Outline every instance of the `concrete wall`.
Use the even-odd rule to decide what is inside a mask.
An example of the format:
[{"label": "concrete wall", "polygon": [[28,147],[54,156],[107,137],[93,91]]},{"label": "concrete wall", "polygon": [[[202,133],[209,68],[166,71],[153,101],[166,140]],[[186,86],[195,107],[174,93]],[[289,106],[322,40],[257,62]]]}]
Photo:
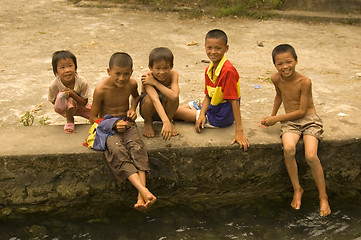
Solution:
[{"label": "concrete wall", "polygon": [[[235,146],[205,146],[201,147],[177,146],[168,143],[168,146],[159,149],[153,148],[149,149],[149,159],[152,171],[148,178],[148,187],[159,199],[158,204],[183,204],[192,203],[196,204],[219,205],[235,201],[255,199],[271,193],[286,194],[291,198],[291,185],[283,161],[281,143],[253,145],[246,153]],[[102,153],[86,149],[79,153],[31,154],[0,156],[0,218],[16,217],[17,215],[42,212],[53,212],[59,214],[72,208],[75,215],[84,216],[99,211],[111,204],[121,204],[132,205],[136,198],[136,192],[128,181],[118,186],[106,164]],[[361,141],[356,139],[337,141],[325,141],[320,144],[319,155],[325,170],[328,193],[361,191]],[[299,143],[298,148],[299,171],[301,183],[308,193],[318,194],[309,169],[303,158],[303,146]]]}]

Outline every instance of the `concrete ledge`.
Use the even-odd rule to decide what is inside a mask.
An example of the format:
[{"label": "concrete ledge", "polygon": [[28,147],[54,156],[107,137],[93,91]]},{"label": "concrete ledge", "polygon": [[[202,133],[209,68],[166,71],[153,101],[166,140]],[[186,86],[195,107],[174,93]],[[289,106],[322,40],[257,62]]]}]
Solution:
[{"label": "concrete ledge", "polygon": [[[283,161],[281,143],[278,136],[279,126],[268,129],[258,128],[257,123],[252,121],[243,121],[251,147],[247,152],[229,144],[233,137],[234,131],[233,127],[222,129],[207,129],[201,134],[195,133],[192,124],[176,123],[181,135],[166,141],[158,137],[151,139],[144,139],[148,147],[151,173],[147,180],[149,189],[160,199],[158,204],[201,203],[208,202],[207,205],[229,203],[233,201],[248,200],[272,193],[291,193],[291,187]],[[63,133],[62,126],[29,127],[16,129],[12,128],[2,128],[1,135],[3,143],[0,159],[0,217],[12,217],[22,214],[43,211],[63,212],[72,207],[78,210],[78,215],[88,215],[99,209],[94,209],[94,201],[110,204],[119,203],[130,205],[136,200],[136,192],[128,182],[117,186],[111,173],[104,161],[103,153],[87,149],[81,144],[87,136],[89,125],[76,125],[76,133],[69,135]],[[327,134],[319,146],[319,156],[323,165],[329,194],[333,192],[360,191],[361,169],[361,142],[359,138],[346,138],[332,139]],[[301,182],[306,191],[313,194],[318,194],[309,169],[304,160],[302,144],[298,144],[297,158],[299,163],[299,173]],[[156,131],[159,135],[160,125],[156,125]],[[140,132],[143,124],[139,124]]]}]

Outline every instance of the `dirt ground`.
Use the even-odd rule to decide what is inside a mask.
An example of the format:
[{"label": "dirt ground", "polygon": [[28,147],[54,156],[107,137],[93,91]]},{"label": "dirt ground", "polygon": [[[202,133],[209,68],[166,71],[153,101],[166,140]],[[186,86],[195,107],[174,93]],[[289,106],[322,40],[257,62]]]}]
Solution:
[{"label": "dirt ground", "polygon": [[[195,19],[183,19],[176,13],[164,13],[116,8],[91,8],[73,4],[65,0],[2,0],[0,7],[0,56],[0,126],[20,126],[20,117],[27,111],[34,111],[35,120],[34,125],[39,125],[40,117],[49,117],[51,124],[64,124],[64,119],[53,112],[52,106],[47,100],[48,84],[54,78],[51,67],[51,55],[55,50],[68,49],[78,57],[78,73],[89,81],[93,89],[101,78],[106,75],[106,69],[110,55],[118,50],[128,52],[134,59],[134,72],[133,77],[139,81],[142,74],[147,71],[148,54],[153,48],[161,46],[169,47],[175,55],[175,70],[180,72],[181,103],[203,96],[203,73],[208,64],[201,61],[207,59],[204,49],[204,37],[207,31],[216,28],[221,28],[228,34],[230,48],[227,56],[240,73],[242,94],[241,110],[243,119],[260,120],[271,112],[275,90],[269,80],[270,74],[275,70],[271,58],[271,51],[277,44],[288,43],[295,47],[299,58],[298,70],[313,79],[313,95],[318,113],[327,122],[329,130],[336,130],[342,126],[339,122],[359,128],[358,116],[360,115],[361,65],[361,26],[356,26],[327,23],[309,23],[284,20],[271,20],[265,21],[240,18],[216,19],[209,18]],[[263,41],[263,48],[257,45],[257,41]],[[77,122],[85,122],[80,117]],[[339,120],[336,125],[335,119]]]}]

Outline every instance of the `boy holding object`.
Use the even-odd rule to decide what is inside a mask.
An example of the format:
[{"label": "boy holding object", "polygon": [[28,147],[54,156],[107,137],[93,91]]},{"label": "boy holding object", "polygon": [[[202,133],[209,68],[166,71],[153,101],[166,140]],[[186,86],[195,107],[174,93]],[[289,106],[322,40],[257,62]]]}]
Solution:
[{"label": "boy holding object", "polygon": [[107,71],[109,76],[101,81],[94,91],[93,103],[90,115],[90,122],[93,123],[97,121],[101,118],[105,118],[98,125],[97,132],[101,130],[105,139],[100,142],[106,142],[106,148],[104,152],[108,165],[119,183],[128,179],[138,191],[138,199],[134,207],[139,210],[146,210],[156,201],[156,197],[146,188],[146,173],[150,170],[148,164],[148,157],[146,148],[140,137],[135,121],[136,117],[136,108],[140,99],[137,87],[137,82],[131,76],[133,72],[132,68],[133,64],[132,59],[127,53],[114,53],[110,59]]}]

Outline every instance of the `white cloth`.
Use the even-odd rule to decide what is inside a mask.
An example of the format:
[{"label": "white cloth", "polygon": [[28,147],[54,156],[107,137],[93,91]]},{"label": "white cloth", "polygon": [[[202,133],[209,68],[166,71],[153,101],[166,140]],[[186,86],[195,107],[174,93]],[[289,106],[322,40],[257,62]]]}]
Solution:
[{"label": "white cloth", "polygon": [[[77,75],[75,75],[75,81],[74,92],[76,93],[84,99],[88,99],[92,97],[92,93],[90,87],[90,86],[87,81]],[[66,89],[66,87],[61,81],[59,77],[58,77],[53,80],[52,81],[49,87],[48,100],[53,103],[55,102],[56,97],[59,92],[60,91]]]}]

